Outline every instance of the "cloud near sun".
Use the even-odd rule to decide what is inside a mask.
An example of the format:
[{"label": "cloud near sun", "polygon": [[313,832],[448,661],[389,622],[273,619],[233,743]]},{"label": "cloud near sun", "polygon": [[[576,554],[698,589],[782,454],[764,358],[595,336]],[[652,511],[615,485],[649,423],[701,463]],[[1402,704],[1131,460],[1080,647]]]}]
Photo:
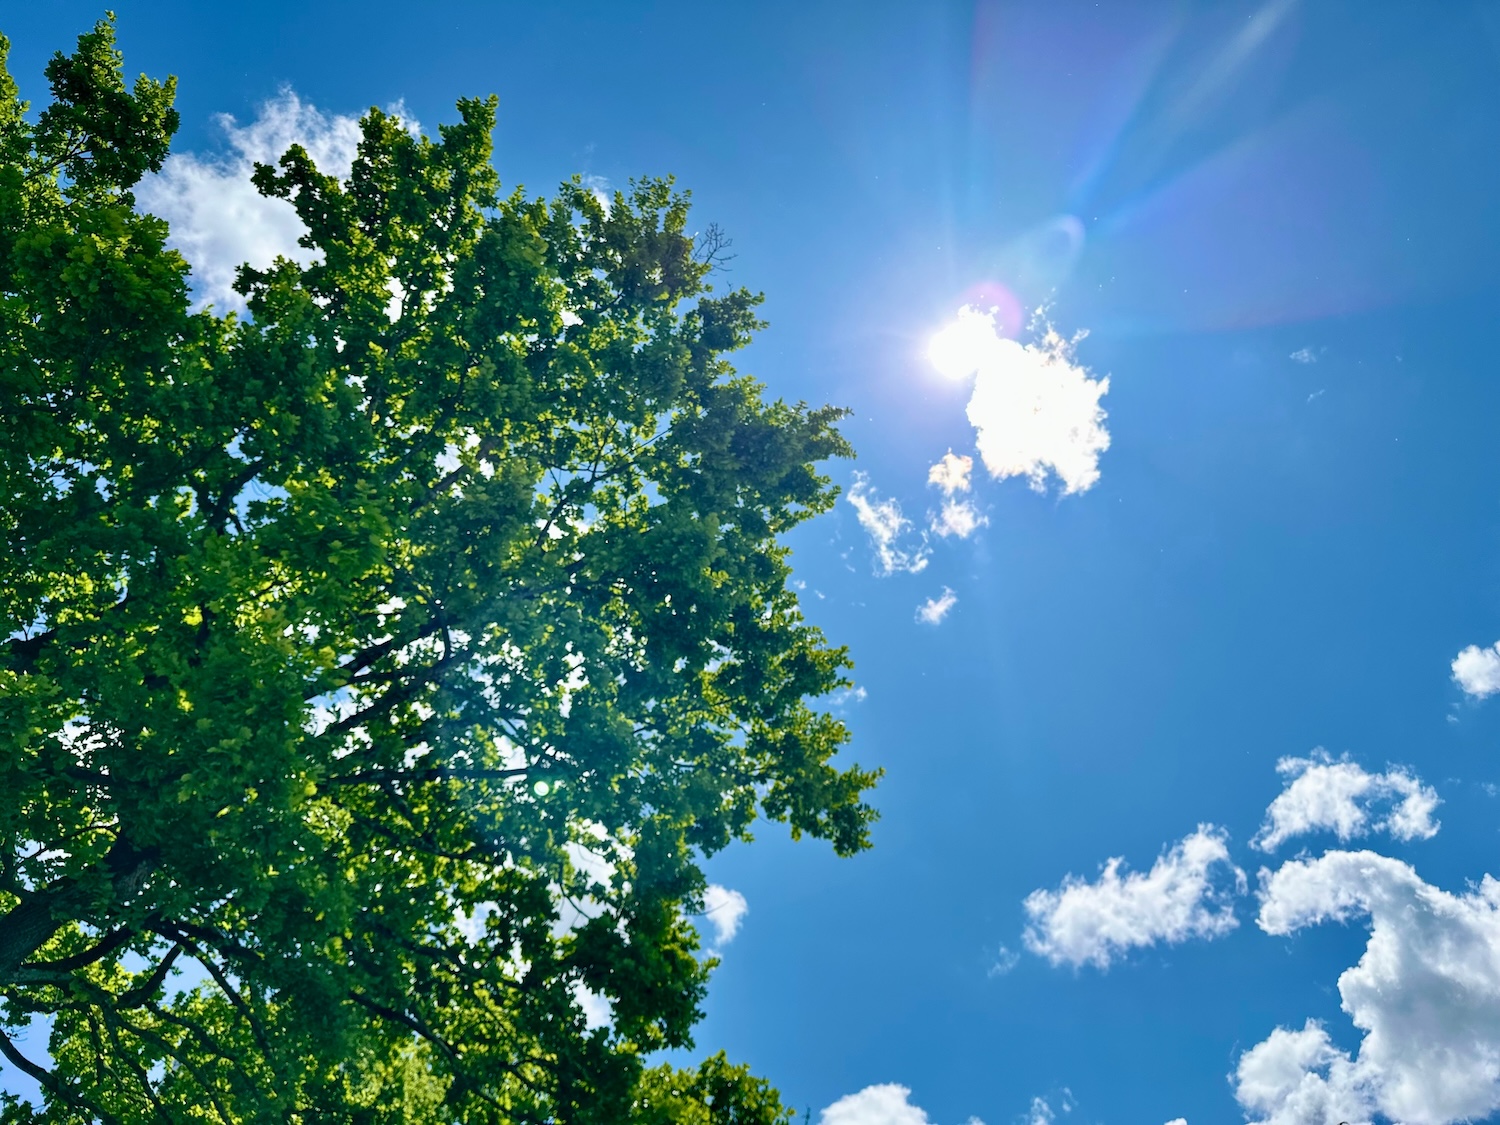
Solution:
[{"label": "cloud near sun", "polygon": [[966,412],[976,431],[976,445],[985,466],[995,480],[1024,475],[1035,490],[1044,491],[1049,476],[1057,477],[1065,495],[1086,491],[1100,479],[1099,457],[1111,445],[1100,400],[1109,390],[1109,378],[1092,379],[1086,367],[1075,362],[1074,349],[1082,334],[1066,340],[1047,324],[1039,338],[1026,344],[1002,336],[995,325],[995,313],[964,306],[953,324],[936,334],[928,355],[941,374],[958,380],[974,375],[974,389]]},{"label": "cloud near sun", "polygon": [[[928,357],[940,373],[952,379],[975,378],[966,414],[974,427],[977,451],[990,476],[997,480],[1023,475],[1035,491],[1046,491],[1048,479],[1056,477],[1064,496],[1089,490],[1100,478],[1099,457],[1111,445],[1100,400],[1109,390],[1109,378],[1094,379],[1074,358],[1074,349],[1083,332],[1068,340],[1043,321],[1040,309],[1032,325],[1043,329],[1036,339],[1025,344],[1002,336],[994,314],[965,305],[952,324],[935,335]],[[919,530],[894,498],[880,499],[864,473],[856,473],[846,498],[870,538],[878,576],[921,572],[930,561],[932,538],[966,540],[989,520],[969,498],[974,458],[950,450],[928,469],[927,483],[943,492],[941,506]],[[930,599],[918,609],[917,621],[936,625],[951,604],[947,590],[943,599]]]}]

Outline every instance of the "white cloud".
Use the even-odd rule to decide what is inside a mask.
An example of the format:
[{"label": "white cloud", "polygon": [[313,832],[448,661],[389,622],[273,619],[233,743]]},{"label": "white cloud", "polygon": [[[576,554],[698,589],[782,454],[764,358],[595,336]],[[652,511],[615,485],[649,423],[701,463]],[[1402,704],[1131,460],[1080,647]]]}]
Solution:
[{"label": "white cloud", "polygon": [[1039,1096],[1033,1098],[1026,1119],[1026,1125],[1053,1125],[1056,1119],[1056,1114],[1047,1100]]},{"label": "white cloud", "polygon": [[936,598],[929,598],[917,607],[915,618],[917,622],[935,626],[941,623],[956,604],[958,600],[953,590],[945,586],[941,595]]},{"label": "white cloud", "polygon": [[1296,362],[1306,365],[1316,363],[1318,359],[1318,353],[1308,347],[1304,347],[1292,353],[1289,358]]},{"label": "white cloud", "polygon": [[845,498],[856,511],[859,522],[869,535],[877,557],[877,574],[885,576],[898,572],[918,573],[926,567],[930,553],[924,544],[914,548],[900,546],[900,539],[912,523],[902,515],[899,503],[893,499],[880,500],[863,473],[857,472]]},{"label": "white cloud", "polygon": [[1338,980],[1343,1009],[1364,1036],[1354,1057],[1334,1045],[1322,1027],[1311,1021],[1299,1032],[1280,1028],[1242,1057],[1236,1073],[1238,1100],[1267,1125],[1312,1125],[1321,1121],[1367,1121],[1375,1114],[1411,1125],[1437,1125],[1484,1118],[1500,1108],[1500,883],[1488,876],[1465,894],[1455,895],[1425,883],[1406,863],[1368,851],[1332,851],[1317,859],[1291,861],[1272,874],[1262,871],[1258,925],[1269,934],[1284,935],[1321,922],[1367,916],[1371,933],[1362,959]]},{"label": "white cloud", "polygon": [[582,185],[587,188],[601,206],[606,216],[610,213],[615,189],[607,178],[596,174],[585,174],[581,176]]},{"label": "white cloud", "polygon": [[576,930],[601,913],[612,910],[607,901],[616,866],[611,857],[616,850],[628,854],[628,848],[610,839],[602,826],[592,824],[585,826],[591,842],[573,840],[564,845],[573,872],[586,881],[588,890],[581,895],[563,894],[562,888],[554,884],[551,888],[557,905],[558,917],[554,924],[554,933],[560,935]]},{"label": "white cloud", "polygon": [[965,455],[955,455],[950,449],[941,459],[929,468],[928,483],[941,489],[945,495],[951,497],[955,492],[967,492],[971,486],[970,477],[974,459]]},{"label": "white cloud", "polygon": [[1231,898],[1245,892],[1245,873],[1230,862],[1224,831],[1205,824],[1160,856],[1148,873],[1130,872],[1121,876],[1123,860],[1114,856],[1105,863],[1098,881],[1091,883],[1070,875],[1057,891],[1036,890],[1023,901],[1030,920],[1022,937],[1027,948],[1056,965],[1094,965],[1103,970],[1125,951],[1164,942],[1174,944],[1198,937],[1212,939],[1237,927]]},{"label": "white cloud", "polygon": [[1088,490],[1099,480],[1099,457],[1111,444],[1100,399],[1109,390],[1109,378],[1091,379],[1086,368],[1074,362],[1074,346],[1081,335],[1068,341],[1048,325],[1039,339],[1027,345],[998,335],[993,315],[965,305],[954,324],[934,338],[932,361],[951,377],[975,373],[975,386],[966,412],[976,431],[977,448],[988,471],[997,479],[1025,475],[1034,489],[1043,490],[1050,473],[1061,479],[1064,495]]},{"label": "white cloud", "polygon": [[930,529],[941,537],[956,536],[960,539],[965,539],[979,527],[988,524],[988,519],[980,513],[971,503],[961,500],[948,499],[944,504],[939,514],[931,518]]},{"label": "white cloud", "polygon": [[1247,1113],[1256,1115],[1258,1125],[1330,1125],[1334,1122],[1365,1122],[1371,1115],[1370,1100],[1347,1054],[1334,1046],[1321,1025],[1310,1019],[1300,1032],[1277,1027],[1268,1038],[1243,1054],[1234,1073],[1236,1098]]},{"label": "white cloud", "polygon": [[1500,641],[1494,645],[1483,649],[1473,644],[1461,651],[1451,663],[1452,676],[1466,694],[1482,699],[1500,691]]},{"label": "white cloud", "polygon": [[[1262,827],[1251,845],[1268,853],[1293,836],[1319,831],[1333,831],[1341,842],[1381,829],[1400,840],[1433,837],[1440,827],[1432,815],[1440,801],[1435,790],[1397,766],[1384,773],[1371,774],[1349,759],[1334,760],[1324,752],[1316,751],[1308,758],[1284,757],[1277,764],[1277,771],[1289,780],[1284,790],[1270,805]],[[1390,805],[1387,815],[1371,816],[1377,808]]]},{"label": "white cloud", "polygon": [[881,1084],[867,1087],[854,1094],[844,1096],[820,1112],[820,1125],[930,1125],[930,1120],[924,1110],[909,1101],[911,1089],[897,1084]]},{"label": "white cloud", "polygon": [[1187,1125],[1186,1118],[1179,1118],[1166,1123],[1166,1125]]},{"label": "white cloud", "polygon": [[1008,974],[1019,964],[1020,958],[1019,954],[1002,944],[997,951],[996,959],[987,974],[991,978]]},{"label": "white cloud", "polygon": [[574,999],[583,1014],[586,1028],[592,1030],[611,1025],[613,1018],[612,1004],[609,999],[589,989],[580,982],[575,982],[573,989]]},{"label": "white cloud", "polygon": [[[194,289],[200,301],[223,311],[244,309],[244,301],[232,288],[238,266],[244,263],[264,269],[280,255],[307,264],[315,255],[296,241],[306,230],[288,201],[264,198],[249,180],[255,163],[275,164],[292,144],[301,144],[324,174],[347,177],[361,136],[356,117],[324,114],[286,88],[276,97],[262,105],[257,119],[243,127],[229,114],[217,117],[229,147],[223,155],[205,157],[189,153],[171,154],[159,174],[146,176],[135,192],[141,207],[171,223],[171,243],[192,264]],[[416,124],[405,118],[403,124],[415,132]],[[390,111],[406,118],[400,105]]]},{"label": "white cloud", "polygon": [[713,883],[707,889],[704,895],[704,914],[715,930],[713,946],[720,947],[731,941],[737,933],[741,922],[748,910],[748,904],[742,893]]},{"label": "white cloud", "polygon": [[862,686],[857,685],[853,687],[839,689],[831,693],[828,697],[828,706],[835,708],[841,708],[853,704],[863,703],[868,698],[868,690]]}]

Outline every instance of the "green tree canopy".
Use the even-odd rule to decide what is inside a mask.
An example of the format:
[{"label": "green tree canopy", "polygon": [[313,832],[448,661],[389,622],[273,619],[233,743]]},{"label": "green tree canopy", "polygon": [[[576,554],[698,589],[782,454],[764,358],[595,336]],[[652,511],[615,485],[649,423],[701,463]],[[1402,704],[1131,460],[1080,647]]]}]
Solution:
[{"label": "green tree canopy", "polygon": [[[464,100],[434,141],[371,109],[350,177],[325,176],[299,146],[255,175],[260,190],[295,206],[315,260],[240,271],[249,318],[191,310],[187,263],[167,246],[167,224],[135,210],[131,186],[163,164],[176,123],[172,81],[126,84],[108,20],[47,67],[53,102],[33,117],[0,62],[0,602],[0,1018],[0,1052],[44,1089],[40,1108],[9,1100],[11,1121],[770,1123],[788,1117],[771,1089],[719,1056],[696,1070],[646,1069],[648,1052],[688,1045],[711,964],[691,922],[706,890],[700,864],[767,816],[851,854],[867,844],[869,772],[832,764],[848,732],[812,700],[846,684],[847,656],[801,618],[780,536],[834,501],[818,461],[850,454],[834,409],[772,401],[723,357],[751,339],[759,298],[742,289],[718,293],[672,182],[646,179],[605,203],[575,180],[550,201],[499,195],[489,147],[496,101]],[[12,1036],[34,1017],[51,1021],[49,1057],[26,1057]],[[582,1001],[607,1000],[612,1019],[591,1029]]]}]

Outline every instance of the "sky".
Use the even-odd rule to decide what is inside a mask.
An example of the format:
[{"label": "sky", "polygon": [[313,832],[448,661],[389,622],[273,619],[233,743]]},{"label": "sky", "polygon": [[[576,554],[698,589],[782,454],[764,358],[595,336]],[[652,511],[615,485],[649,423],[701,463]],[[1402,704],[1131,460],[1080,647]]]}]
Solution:
[{"label": "sky", "polygon": [[[884,770],[873,851],[846,861],[770,826],[711,862],[717,969],[697,1045],[748,1063],[823,1125],[1046,1125],[1484,1121],[1500,1110],[1500,658],[1500,384],[1491,350],[1500,288],[1500,6],[1359,1],[673,4],[114,2],[128,71],[179,76],[177,154],[141,201],[172,220],[202,298],[224,302],[235,263],[292,248],[296,223],[253,197],[247,164],[299,139],[329,168],[347,160],[354,117],[376,104],[434,131],[461,95],[499,94],[496,165],[505,184],[544,194],[575,172],[604,187],[670,171],[734,241],[731,280],[765,292],[769,327],[738,361],[782,397],[848,405],[857,461],[832,466],[844,496],[790,541],[807,615],[853,653],[858,688],[832,703],[854,732],[849,758]],[[102,13],[93,4],[36,0],[0,11],[23,94],[43,101],[40,67]]]}]

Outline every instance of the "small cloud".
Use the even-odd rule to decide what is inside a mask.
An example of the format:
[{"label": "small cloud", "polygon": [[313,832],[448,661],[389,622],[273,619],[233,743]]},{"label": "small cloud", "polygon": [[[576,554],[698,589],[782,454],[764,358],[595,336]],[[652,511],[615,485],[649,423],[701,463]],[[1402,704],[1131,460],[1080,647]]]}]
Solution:
[{"label": "small cloud", "polygon": [[594,197],[601,206],[606,216],[610,213],[614,194],[614,189],[608,179],[602,176],[594,174],[585,174],[580,177],[581,183]]},{"label": "small cloud", "polygon": [[1107,859],[1098,880],[1092,883],[1070,875],[1057,891],[1035,890],[1023,902],[1030,921],[1022,935],[1026,948],[1055,965],[1092,965],[1105,970],[1121,953],[1162,943],[1177,944],[1192,938],[1212,939],[1226,934],[1238,926],[1231,899],[1246,891],[1245,873],[1230,862],[1224,831],[1206,823],[1158,857],[1149,873],[1123,872],[1123,858]]},{"label": "small cloud", "polygon": [[864,686],[856,686],[843,688],[833,692],[827,697],[829,706],[837,708],[864,702],[868,694]]},{"label": "small cloud", "polygon": [[886,576],[899,572],[918,573],[926,567],[929,556],[925,543],[915,548],[905,548],[898,543],[911,523],[902,513],[899,503],[893,499],[880,500],[863,473],[857,472],[845,498],[855,510],[858,520],[869,536],[876,553],[877,575]]},{"label": "small cloud", "polygon": [[936,598],[930,598],[917,607],[915,619],[918,623],[936,626],[941,623],[956,604],[958,599],[952,589],[945,586],[941,595]]},{"label": "small cloud", "polygon": [[730,942],[737,934],[741,921],[748,912],[748,903],[742,893],[712,883],[704,893],[704,914],[715,930],[713,945],[718,948]]},{"label": "small cloud", "polygon": [[1316,363],[1320,355],[1324,349],[1321,348],[1315,351],[1309,347],[1304,347],[1292,353],[1289,357],[1293,361],[1301,364],[1308,365]]},{"label": "small cloud", "polygon": [[1500,641],[1486,649],[1472,644],[1461,651],[1453,660],[1451,666],[1452,677],[1465,693],[1475,698],[1482,699],[1500,692]]},{"label": "small cloud", "polygon": [[1166,1125],[1187,1125],[1186,1119],[1181,1117],[1166,1123]]},{"label": "small cloud", "polygon": [[968,491],[971,487],[970,478],[974,459],[965,455],[955,455],[951,449],[938,461],[929,468],[928,483],[941,489],[949,497],[955,493]]},{"label": "small cloud", "polygon": [[949,499],[944,504],[939,514],[931,518],[930,527],[933,532],[943,538],[954,536],[960,539],[967,539],[977,528],[988,524],[988,519],[967,501]]},{"label": "small cloud", "polygon": [[1326,389],[1321,388],[1308,395],[1307,402],[1310,403],[1321,397],[1326,393]]},{"label": "small cloud", "polygon": [[1019,963],[1020,955],[1002,944],[998,950],[995,961],[987,972],[987,976],[992,978],[1009,974]]},{"label": "small cloud", "polygon": [[[1284,757],[1276,764],[1277,771],[1288,780],[1285,788],[1268,807],[1265,822],[1250,845],[1268,854],[1292,837],[1319,831],[1333,831],[1341,842],[1381,829],[1401,841],[1432,838],[1441,826],[1432,816],[1440,800],[1435,790],[1399,766],[1374,775],[1346,757],[1336,760],[1320,749],[1307,758]],[[1390,810],[1384,815],[1371,815],[1384,806]]]},{"label": "small cloud", "polygon": [[819,1125],[933,1125],[925,1111],[910,1102],[910,1088],[897,1084],[890,1083],[869,1086],[854,1094],[847,1095],[822,1110]]},{"label": "small cloud", "polygon": [[1053,1125],[1056,1119],[1056,1114],[1047,1100],[1041,1097],[1034,1097],[1026,1117],[1026,1125]]}]

